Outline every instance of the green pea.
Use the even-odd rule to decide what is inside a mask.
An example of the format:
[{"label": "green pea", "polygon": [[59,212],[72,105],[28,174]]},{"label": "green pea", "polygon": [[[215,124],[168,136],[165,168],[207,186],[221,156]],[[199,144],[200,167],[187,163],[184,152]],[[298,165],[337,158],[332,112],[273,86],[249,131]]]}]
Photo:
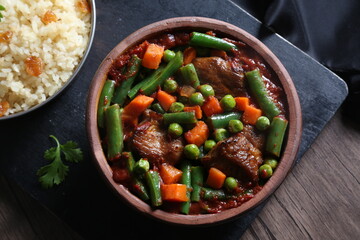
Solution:
[{"label": "green pea", "polygon": [[264,165],[260,166],[259,170],[259,174],[261,178],[266,179],[270,178],[272,176],[273,172],[273,171],[271,166],[267,164],[262,164]]},{"label": "green pea", "polygon": [[236,102],[234,98],[230,95],[226,95],[220,100],[220,104],[224,111],[230,111],[236,106]]},{"label": "green pea", "polygon": [[184,104],[180,102],[175,102],[171,104],[169,111],[173,113],[178,112],[180,112],[184,110]]},{"label": "green pea", "polygon": [[202,94],[198,92],[196,92],[192,94],[191,95],[189,99],[190,104],[193,105],[197,105],[202,106],[205,100]]},{"label": "green pea", "polygon": [[199,86],[199,90],[201,93],[205,98],[210,96],[214,96],[215,94],[213,87],[207,84]]},{"label": "green pea", "polygon": [[197,160],[200,155],[200,151],[198,147],[194,144],[189,144],[184,147],[184,153],[187,158],[195,160],[196,158]]},{"label": "green pea", "polygon": [[178,85],[176,81],[172,79],[169,79],[165,80],[163,87],[165,91],[169,93],[173,93],[176,92],[176,91],[178,87]]},{"label": "green pea", "polygon": [[223,140],[229,137],[229,134],[227,130],[223,128],[219,128],[215,130],[214,133],[214,138],[216,142],[222,141]]},{"label": "green pea", "polygon": [[263,131],[267,129],[270,125],[270,121],[266,116],[262,116],[258,118],[256,122],[256,128],[261,131]]},{"label": "green pea", "polygon": [[224,186],[228,191],[232,191],[236,188],[238,184],[235,178],[231,177],[228,177],[225,179]]},{"label": "green pea", "polygon": [[217,143],[213,140],[206,140],[204,144],[204,148],[205,152],[209,152],[216,144]]},{"label": "green pea", "polygon": [[270,165],[273,170],[277,167],[278,163],[279,162],[275,159],[266,159],[264,162],[264,164],[266,164]]},{"label": "green pea", "polygon": [[183,129],[181,125],[177,123],[171,123],[168,128],[168,132],[171,136],[176,137],[178,137],[182,135],[183,131]]},{"label": "green pea", "polygon": [[142,158],[137,162],[135,163],[134,170],[137,174],[142,175],[146,173],[150,169],[150,165],[148,161],[148,160]]},{"label": "green pea", "polygon": [[240,120],[234,119],[233,119],[229,121],[228,128],[231,133],[237,133],[243,130],[243,124]]}]

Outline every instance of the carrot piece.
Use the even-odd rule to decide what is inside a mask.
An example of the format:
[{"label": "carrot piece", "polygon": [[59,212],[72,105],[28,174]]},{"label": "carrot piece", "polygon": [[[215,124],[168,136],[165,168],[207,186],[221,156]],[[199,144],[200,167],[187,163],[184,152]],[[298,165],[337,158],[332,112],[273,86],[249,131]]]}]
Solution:
[{"label": "carrot piece", "polygon": [[162,164],[160,167],[160,172],[159,172],[162,179],[165,184],[170,184],[177,183],[180,179],[182,175],[182,171],[178,169],[171,165],[167,164]]},{"label": "carrot piece", "polygon": [[176,97],[173,96],[164,91],[160,90],[159,90],[157,94],[157,99],[164,110],[167,111],[169,110],[172,103],[176,102]]},{"label": "carrot piece", "polygon": [[219,189],[223,186],[226,176],[225,174],[216,168],[210,168],[208,177],[206,183],[209,186],[215,189]]},{"label": "carrot piece", "polygon": [[251,124],[251,125],[255,125],[258,118],[262,115],[262,111],[259,109],[252,106],[248,106],[245,110],[242,117],[244,123]]},{"label": "carrot piece", "polygon": [[133,124],[131,125],[136,125],[138,120],[137,119],[151,104],[154,100],[155,99],[144,95],[139,95],[136,97],[127,105],[125,107],[122,114],[122,120],[125,122]]},{"label": "carrot piece", "polygon": [[236,102],[236,108],[240,111],[245,111],[245,110],[249,105],[249,98],[247,97],[236,97],[234,98]]},{"label": "carrot piece", "polygon": [[185,133],[184,136],[186,140],[189,144],[194,144],[198,146],[199,147],[208,139],[209,135],[209,129],[206,123],[202,121],[198,121],[193,129],[190,130]]},{"label": "carrot piece", "polygon": [[195,117],[198,119],[201,119],[202,117],[202,111],[200,106],[198,105],[194,106],[184,107],[184,112],[193,112],[195,113]]},{"label": "carrot piece", "polygon": [[211,56],[214,56],[223,58],[225,60],[229,59],[228,58],[227,53],[225,51],[216,49],[212,49],[211,52]]},{"label": "carrot piece", "polygon": [[143,66],[150,69],[156,69],[158,68],[164,53],[164,47],[156,44],[149,44],[149,45],[146,50],[142,61],[142,66]]},{"label": "carrot piece", "polygon": [[188,201],[187,192],[187,188],[185,184],[164,184],[162,185],[161,186],[161,190],[162,198],[164,201],[181,202],[186,202]]},{"label": "carrot piece", "polygon": [[192,47],[189,47],[184,50],[183,61],[183,65],[186,65],[192,62],[193,59],[196,58],[196,49]]},{"label": "carrot piece", "polygon": [[202,107],[202,109],[206,116],[209,117],[213,115],[214,114],[218,114],[223,112],[223,111],[219,102],[217,98],[213,96],[210,96],[205,102]]}]

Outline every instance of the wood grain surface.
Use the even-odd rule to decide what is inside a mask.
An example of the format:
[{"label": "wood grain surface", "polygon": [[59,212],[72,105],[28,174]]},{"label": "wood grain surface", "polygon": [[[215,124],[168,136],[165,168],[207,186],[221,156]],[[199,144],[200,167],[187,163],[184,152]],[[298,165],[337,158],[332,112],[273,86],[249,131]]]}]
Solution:
[{"label": "wood grain surface", "polygon": [[[248,230],[244,234],[241,239],[357,239],[360,235],[360,166],[359,162],[360,156],[360,125],[356,125],[345,119],[344,120],[339,111],[325,128],[299,163],[288,176],[285,181],[271,198]],[[17,185],[0,176],[0,239],[45,239],[81,239],[79,236],[25,193]]]}]

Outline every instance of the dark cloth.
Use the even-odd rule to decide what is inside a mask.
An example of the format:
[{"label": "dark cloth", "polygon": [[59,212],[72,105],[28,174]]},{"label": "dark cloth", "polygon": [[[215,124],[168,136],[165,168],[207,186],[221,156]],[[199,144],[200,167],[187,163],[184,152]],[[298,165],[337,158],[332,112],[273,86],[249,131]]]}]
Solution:
[{"label": "dark cloth", "polygon": [[234,0],[241,6],[261,21],[267,26],[304,51],[344,79],[347,83],[349,88],[349,95],[343,106],[344,113],[353,118],[360,120],[360,111],[356,111],[358,105],[360,105],[360,16],[359,12],[360,8],[360,0],[354,0],[271,0]]}]

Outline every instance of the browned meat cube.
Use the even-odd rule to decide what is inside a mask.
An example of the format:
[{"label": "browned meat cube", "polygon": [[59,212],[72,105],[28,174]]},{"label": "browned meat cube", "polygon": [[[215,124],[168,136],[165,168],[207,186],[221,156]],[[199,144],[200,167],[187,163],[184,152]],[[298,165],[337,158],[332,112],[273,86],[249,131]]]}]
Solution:
[{"label": "browned meat cube", "polygon": [[174,165],[179,161],[182,156],[184,145],[182,138],[172,139],[168,137],[166,131],[160,127],[159,121],[151,120],[144,120],[135,130],[131,140],[131,147],[138,152],[141,157],[146,158],[154,165],[159,166],[163,163]]},{"label": "browned meat cube", "polygon": [[202,158],[202,162],[205,166],[209,167],[214,167],[218,169],[224,173],[228,176],[232,176],[238,179],[244,183],[251,182],[256,182],[258,179],[258,168],[262,161],[262,156],[260,151],[256,148],[253,145],[242,133],[239,133],[229,138],[219,142],[217,144],[206,156]]},{"label": "browned meat cube", "polygon": [[230,94],[233,96],[246,96],[245,89],[244,74],[241,72],[235,72],[233,71],[230,63],[219,57],[205,57],[203,58],[195,58],[192,63],[193,63],[196,69],[201,84],[210,84],[214,88],[216,96],[219,99],[228,94]]}]

